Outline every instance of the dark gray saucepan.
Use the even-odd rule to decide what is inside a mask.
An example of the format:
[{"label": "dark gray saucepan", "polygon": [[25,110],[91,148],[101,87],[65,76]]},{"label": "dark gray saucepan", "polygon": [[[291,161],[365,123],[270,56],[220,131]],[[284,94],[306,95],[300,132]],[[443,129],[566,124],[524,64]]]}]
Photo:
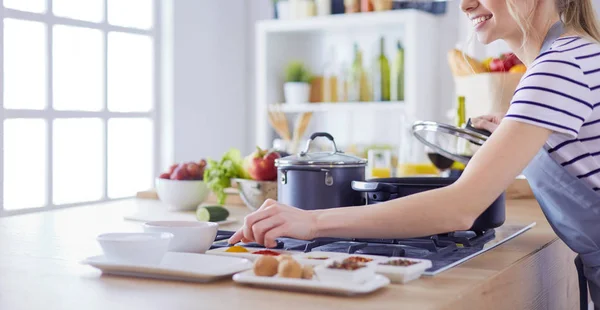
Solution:
[{"label": "dark gray saucepan", "polygon": [[[365,205],[362,193],[352,189],[352,181],[361,181],[365,179],[365,171],[367,162],[365,159],[345,154],[338,150],[333,137],[329,133],[318,132],[311,135],[304,150],[298,154],[277,159],[275,163],[278,169],[278,202],[306,210],[313,210],[349,206]],[[330,140],[333,150],[329,152],[310,152],[311,142],[319,137],[324,137]]]}]

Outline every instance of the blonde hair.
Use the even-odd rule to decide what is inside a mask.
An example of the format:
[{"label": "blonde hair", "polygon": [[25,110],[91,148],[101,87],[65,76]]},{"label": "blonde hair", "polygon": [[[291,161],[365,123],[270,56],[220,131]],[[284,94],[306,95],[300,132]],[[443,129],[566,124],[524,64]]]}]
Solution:
[{"label": "blonde hair", "polygon": [[[561,20],[565,24],[566,30],[574,31],[580,35],[587,37],[600,43],[600,26],[592,4],[592,0],[554,0],[558,12]],[[518,10],[516,2],[521,0],[507,0],[508,11],[515,21],[524,35],[522,45],[523,48],[527,40],[527,35],[532,34],[529,30],[533,28],[530,22],[537,6],[538,0],[528,2],[531,6],[524,10]],[[535,38],[540,40],[543,38]]]}]

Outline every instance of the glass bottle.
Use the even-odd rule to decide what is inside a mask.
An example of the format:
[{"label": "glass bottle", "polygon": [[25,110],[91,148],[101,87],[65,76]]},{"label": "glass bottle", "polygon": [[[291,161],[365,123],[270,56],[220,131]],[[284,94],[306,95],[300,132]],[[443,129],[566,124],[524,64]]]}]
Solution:
[{"label": "glass bottle", "polygon": [[373,100],[376,101],[390,101],[390,66],[388,60],[385,55],[385,41],[383,37],[380,37],[379,48],[379,54],[375,61],[373,68],[372,76]]}]

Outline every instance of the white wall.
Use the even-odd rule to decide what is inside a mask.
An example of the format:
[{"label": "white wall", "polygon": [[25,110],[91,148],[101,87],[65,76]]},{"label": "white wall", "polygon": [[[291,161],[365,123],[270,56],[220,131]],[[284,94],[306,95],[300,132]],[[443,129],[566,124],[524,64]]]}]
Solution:
[{"label": "white wall", "polygon": [[206,157],[218,158],[231,147],[241,148],[243,152],[249,152],[251,146],[249,144],[252,113],[251,105],[253,97],[248,82],[253,56],[249,49],[251,43],[254,39],[251,31],[253,23],[250,19],[260,15],[258,9],[247,1],[235,0],[175,0],[173,6],[173,24],[174,38],[173,55],[174,59],[173,76],[173,103],[174,162],[196,160]]}]

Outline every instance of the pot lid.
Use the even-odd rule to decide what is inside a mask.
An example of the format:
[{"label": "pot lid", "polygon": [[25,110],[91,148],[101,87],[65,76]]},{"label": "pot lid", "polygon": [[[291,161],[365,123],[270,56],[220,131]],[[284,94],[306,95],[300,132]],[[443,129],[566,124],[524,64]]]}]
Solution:
[{"label": "pot lid", "polygon": [[422,121],[414,123],[412,127],[413,134],[417,139],[437,153],[456,161],[467,164],[476,150],[486,141],[491,133],[485,130],[479,129],[472,127],[470,118],[464,128],[454,126],[446,124],[429,121]]},{"label": "pot lid", "polygon": [[[313,134],[312,134],[308,141],[304,150],[298,154],[280,158],[275,160],[275,165],[288,167],[291,166],[305,166],[330,167],[334,166],[355,167],[366,166],[367,160],[356,156],[345,154],[337,149],[337,147],[333,138],[330,134],[318,132]],[[329,139],[334,149],[330,152],[309,152],[311,143],[311,142],[318,137],[324,137]]]}]

